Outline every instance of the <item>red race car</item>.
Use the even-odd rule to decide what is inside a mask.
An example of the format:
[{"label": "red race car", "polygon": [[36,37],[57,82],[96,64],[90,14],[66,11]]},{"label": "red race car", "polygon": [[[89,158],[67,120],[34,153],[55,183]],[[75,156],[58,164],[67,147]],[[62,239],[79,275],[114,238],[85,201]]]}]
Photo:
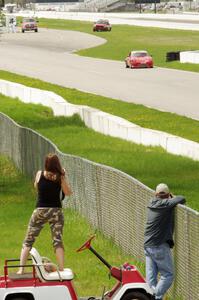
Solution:
[{"label": "red race car", "polygon": [[131,51],[127,57],[126,56],[125,62],[126,68],[153,68],[153,60],[151,56],[149,55],[147,51],[143,50],[139,51]]},{"label": "red race car", "polygon": [[23,34],[26,31],[33,31],[38,32],[38,24],[37,26],[38,21],[36,19],[32,18],[24,18],[22,21],[21,30]]},{"label": "red race car", "polygon": [[96,31],[111,31],[112,28],[108,20],[104,19],[102,19],[98,20],[98,21],[94,23],[93,28],[94,33]]}]

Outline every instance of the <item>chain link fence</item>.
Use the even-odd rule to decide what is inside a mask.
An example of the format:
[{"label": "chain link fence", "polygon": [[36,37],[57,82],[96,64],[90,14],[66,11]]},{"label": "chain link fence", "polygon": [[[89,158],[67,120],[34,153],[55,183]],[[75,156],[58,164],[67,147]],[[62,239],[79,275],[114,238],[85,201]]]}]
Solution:
[{"label": "chain link fence", "polygon": [[[110,238],[128,254],[138,258],[139,260],[144,261],[143,244],[144,230],[146,218],[146,207],[150,197],[153,195],[153,191],[132,177],[118,170],[86,160],[82,158],[62,153],[47,139],[30,129],[24,128],[18,125],[8,117],[0,112],[0,153],[4,154],[11,158],[19,169],[28,176],[33,177],[38,169],[42,169],[45,156],[50,152],[57,153],[63,165],[67,169],[70,183],[74,192],[69,205],[81,214],[86,217],[91,224],[103,232],[105,236]],[[194,300],[199,299],[199,261],[198,256],[199,234],[199,213],[180,204],[176,210],[176,226],[175,237],[176,245],[174,249],[174,254],[176,273],[176,279],[170,293],[173,299]]]}]

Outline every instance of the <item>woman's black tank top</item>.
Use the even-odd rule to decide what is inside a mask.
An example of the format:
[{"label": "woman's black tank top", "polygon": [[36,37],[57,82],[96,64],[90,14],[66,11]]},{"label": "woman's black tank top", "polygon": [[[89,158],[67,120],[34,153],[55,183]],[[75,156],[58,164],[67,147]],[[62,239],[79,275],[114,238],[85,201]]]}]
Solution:
[{"label": "woman's black tank top", "polygon": [[59,208],[63,205],[61,205],[60,196],[61,186],[59,182],[55,182],[51,180],[46,179],[44,175],[43,171],[42,171],[40,179],[38,183],[38,194],[37,203],[36,207],[54,207]]}]

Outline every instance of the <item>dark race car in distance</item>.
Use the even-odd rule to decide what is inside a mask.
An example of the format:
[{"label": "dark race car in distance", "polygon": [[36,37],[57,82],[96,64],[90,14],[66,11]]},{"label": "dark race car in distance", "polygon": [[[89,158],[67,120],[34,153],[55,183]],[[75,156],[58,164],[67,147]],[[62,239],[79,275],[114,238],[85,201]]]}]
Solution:
[{"label": "dark race car in distance", "polygon": [[141,51],[131,51],[127,57],[126,56],[125,62],[126,68],[153,68],[153,61],[152,57],[148,54],[148,52],[144,50],[139,50]]},{"label": "dark race car in distance", "polygon": [[108,20],[104,19],[102,19],[98,20],[98,21],[94,23],[93,27],[93,31],[111,31],[112,28]]}]

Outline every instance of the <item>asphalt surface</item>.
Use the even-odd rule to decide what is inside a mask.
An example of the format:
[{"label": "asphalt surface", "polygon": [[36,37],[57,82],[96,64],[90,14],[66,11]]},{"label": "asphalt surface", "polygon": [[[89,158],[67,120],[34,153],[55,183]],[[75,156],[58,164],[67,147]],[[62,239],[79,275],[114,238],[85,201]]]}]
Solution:
[{"label": "asphalt surface", "polygon": [[105,42],[105,40],[91,35],[78,32],[39,29],[38,33],[31,32],[11,34],[3,34],[0,43],[0,69],[9,71],[40,79],[67,87],[75,88],[80,90],[121,100],[123,101],[136,103],[166,111],[172,112],[199,120],[199,74],[197,73],[165,69],[156,67],[152,69],[139,69],[133,70],[125,68],[124,62],[113,61],[101,59],[82,57],[72,53],[76,49],[88,48]]}]

